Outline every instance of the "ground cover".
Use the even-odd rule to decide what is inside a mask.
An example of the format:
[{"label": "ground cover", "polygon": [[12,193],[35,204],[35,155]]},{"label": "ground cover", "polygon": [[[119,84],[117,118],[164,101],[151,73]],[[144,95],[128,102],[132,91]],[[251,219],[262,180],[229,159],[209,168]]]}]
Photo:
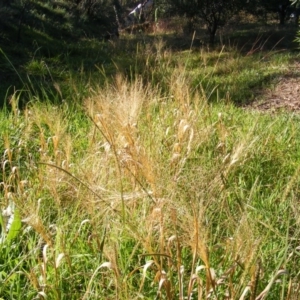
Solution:
[{"label": "ground cover", "polygon": [[250,108],[266,89],[276,91],[276,82],[290,73],[298,54],[279,47],[278,41],[268,48],[260,49],[264,42],[255,42],[243,51],[229,43],[217,45],[215,49],[205,48],[197,36],[183,37],[165,35],[155,36],[142,34],[137,37],[126,36],[117,41],[103,42],[88,40],[64,46],[62,53],[44,55],[38,47],[32,57],[18,65],[4,50],[6,67],[10,70],[14,67],[22,79],[20,87],[8,93],[0,117],[2,140],[0,146],[2,158],[1,188],[0,297],[6,299],[183,299],[297,299],[300,293],[298,264],[299,256],[299,115],[282,110],[272,115]]}]

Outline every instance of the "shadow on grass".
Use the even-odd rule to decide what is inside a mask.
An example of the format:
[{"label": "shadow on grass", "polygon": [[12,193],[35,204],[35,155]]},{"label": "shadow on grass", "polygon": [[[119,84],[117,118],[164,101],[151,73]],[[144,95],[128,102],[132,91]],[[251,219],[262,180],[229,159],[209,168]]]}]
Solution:
[{"label": "shadow on grass", "polygon": [[[202,27],[194,34],[175,34],[149,35],[141,33],[135,35],[122,37],[117,41],[103,41],[97,37],[92,39],[86,38],[54,38],[43,32],[24,27],[22,34],[22,43],[15,43],[7,38],[0,37],[0,47],[7,57],[0,53],[0,103],[2,107],[14,90],[30,90],[29,95],[36,93],[43,99],[43,93],[48,92],[49,101],[59,102],[77,93],[76,99],[80,100],[85,97],[93,86],[101,85],[114,76],[116,72],[120,72],[129,78],[136,72],[143,76],[143,66],[145,66],[147,55],[136,57],[138,45],[154,45],[160,39],[164,42],[164,48],[169,49],[174,53],[188,50],[197,51],[204,49],[211,50],[207,43],[208,39],[205,31]],[[296,28],[290,24],[281,27],[274,25],[245,24],[239,27],[233,26],[224,28],[216,38],[216,42],[213,48],[217,51],[224,46],[231,48],[245,55],[251,55],[259,53],[263,55],[271,51],[281,51],[290,52],[297,51],[297,45],[294,41],[296,33]],[[227,92],[231,94],[236,103],[241,103],[240,97],[247,95],[251,102],[251,90],[269,83],[276,74],[244,79],[248,82],[240,82],[245,90],[240,96],[238,90],[230,90],[225,86],[218,90],[218,95],[213,96],[210,100],[214,101],[218,98],[226,98]],[[215,79],[204,85],[208,88],[222,84]],[[25,105],[29,99],[24,96],[22,101]],[[149,81],[150,74],[144,79]],[[194,86],[200,83],[196,79]],[[13,31],[17,29],[9,28]]]}]

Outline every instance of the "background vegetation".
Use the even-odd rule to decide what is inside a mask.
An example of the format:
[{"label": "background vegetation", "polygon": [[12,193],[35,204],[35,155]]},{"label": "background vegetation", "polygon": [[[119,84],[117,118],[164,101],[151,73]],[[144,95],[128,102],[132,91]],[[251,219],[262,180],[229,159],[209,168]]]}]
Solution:
[{"label": "background vegetation", "polygon": [[[298,263],[300,254],[299,169],[299,114],[285,111],[273,113],[251,109],[251,103],[264,97],[263,91],[273,88],[280,79],[286,76],[298,76],[294,67],[298,60],[297,44],[293,43],[296,29],[293,23],[279,28],[273,13],[267,13],[269,22],[262,22],[259,16],[254,17],[245,11],[235,15],[232,21],[218,31],[213,47],[203,22],[195,21],[196,32],[190,32],[190,17],[156,18],[151,32],[122,33],[119,39],[105,40],[113,14],[110,6],[98,1],[56,2],[12,1],[2,3],[0,14],[7,8],[11,12],[1,19],[1,98],[4,104],[0,114],[1,138],[0,299],[258,299],[299,299],[300,292]],[[164,1],[157,6],[165,5],[164,17],[172,10]]]}]

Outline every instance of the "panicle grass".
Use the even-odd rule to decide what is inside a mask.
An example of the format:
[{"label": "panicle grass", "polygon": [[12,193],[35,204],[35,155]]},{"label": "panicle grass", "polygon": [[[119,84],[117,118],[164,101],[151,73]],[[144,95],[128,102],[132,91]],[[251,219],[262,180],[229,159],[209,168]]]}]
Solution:
[{"label": "panicle grass", "polygon": [[[157,44],[155,58],[166,65],[157,67],[157,74],[166,74],[160,86],[154,79],[147,84],[141,75],[129,78],[120,74],[111,82],[93,89],[81,107],[33,102],[27,105],[23,113],[19,112],[17,103],[19,94],[12,96],[12,124],[6,125],[3,136],[1,210],[12,200],[20,211],[24,227],[12,243],[5,241],[0,244],[0,262],[4,267],[0,294],[9,297],[9,290],[19,285],[28,287],[27,296],[56,299],[250,299],[263,299],[268,296],[274,299],[295,299],[299,296],[298,271],[295,267],[299,253],[298,165],[299,129],[297,116],[278,115],[274,117],[240,109],[227,102],[212,103],[203,81],[195,90],[189,71],[189,60],[172,73],[166,51],[162,56],[164,44]],[[223,52],[215,58],[214,67],[217,71]],[[208,64],[207,56],[202,63]]]}]

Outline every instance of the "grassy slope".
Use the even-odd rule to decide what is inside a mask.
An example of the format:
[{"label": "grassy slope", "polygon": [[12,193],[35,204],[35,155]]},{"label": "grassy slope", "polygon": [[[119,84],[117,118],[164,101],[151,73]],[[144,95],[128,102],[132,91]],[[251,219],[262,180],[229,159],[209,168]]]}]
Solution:
[{"label": "grassy slope", "polygon": [[[38,90],[42,87],[52,94],[56,91],[52,82],[60,82],[62,87],[66,89],[73,84],[72,79],[76,77],[80,78],[77,74],[83,70],[87,73],[95,69],[95,64],[100,65],[107,63],[111,58],[111,54],[100,44],[109,29],[109,13],[101,19],[95,17],[88,19],[86,15],[65,1],[49,1],[31,0],[26,2],[25,11],[22,4],[17,2],[0,6],[0,103],[1,107],[8,101],[7,90],[9,95],[15,90]],[[53,95],[52,100],[57,102],[57,97]],[[82,57],[86,58],[83,63]]]},{"label": "grassy slope", "polygon": [[[25,69],[30,80],[25,84],[31,91],[17,92],[10,98],[11,111],[2,110],[0,119],[3,139],[1,146],[2,164],[1,210],[15,202],[17,213],[11,230],[5,236],[6,216],[2,217],[2,242],[0,246],[0,296],[4,299],[38,298],[60,299],[154,299],[158,294],[163,299],[181,299],[185,297],[217,299],[253,299],[261,293],[261,299],[268,293],[269,299],[297,299],[299,295],[298,271],[299,211],[299,116],[287,114],[269,115],[239,108],[232,103],[244,104],[251,100],[254,90],[270,83],[277,74],[285,74],[296,55],[287,52],[265,51],[248,55],[228,47],[211,52],[195,46],[192,51],[183,49],[175,52],[168,49],[171,41],[149,36],[138,43],[129,38],[108,45],[94,40],[66,46],[60,55],[38,56],[40,49],[27,63]],[[21,112],[17,109],[17,103],[29,98],[32,102]],[[124,50],[131,54],[124,60]],[[22,218],[22,230],[17,230]],[[51,105],[55,100],[63,104]]]},{"label": "grassy slope", "polygon": [[[2,284],[1,295],[18,299],[25,295],[30,298],[42,291],[52,299],[110,299],[134,299],[141,293],[148,299],[153,299],[158,291],[160,272],[165,270],[167,282],[161,288],[162,295],[168,292],[178,299],[178,294],[191,295],[187,285],[193,275],[197,296],[203,283],[203,296],[213,287],[215,294],[222,298],[228,293],[238,299],[251,281],[260,294],[279,270],[288,270],[289,274],[271,288],[271,298],[286,298],[288,286],[297,288],[298,271],[296,267],[298,256],[296,249],[299,236],[298,186],[299,166],[299,117],[284,115],[274,117],[245,111],[228,104],[210,105],[203,95],[189,96],[189,91],[180,83],[172,90],[174,97],[161,97],[158,93],[138,82],[131,84],[120,80],[117,86],[100,90],[87,103],[87,116],[64,106],[56,106],[35,103],[21,115],[2,116],[1,124],[6,128],[3,134],[6,142],[3,157],[5,165],[2,206],[14,200],[24,221],[22,229],[12,241],[6,239],[1,245]],[[214,275],[208,275],[200,266],[213,269]],[[256,287],[254,283],[257,271],[260,275]],[[18,291],[17,286],[23,287],[22,292]],[[183,291],[178,283],[182,280]],[[185,272],[180,271],[183,265]]]}]

